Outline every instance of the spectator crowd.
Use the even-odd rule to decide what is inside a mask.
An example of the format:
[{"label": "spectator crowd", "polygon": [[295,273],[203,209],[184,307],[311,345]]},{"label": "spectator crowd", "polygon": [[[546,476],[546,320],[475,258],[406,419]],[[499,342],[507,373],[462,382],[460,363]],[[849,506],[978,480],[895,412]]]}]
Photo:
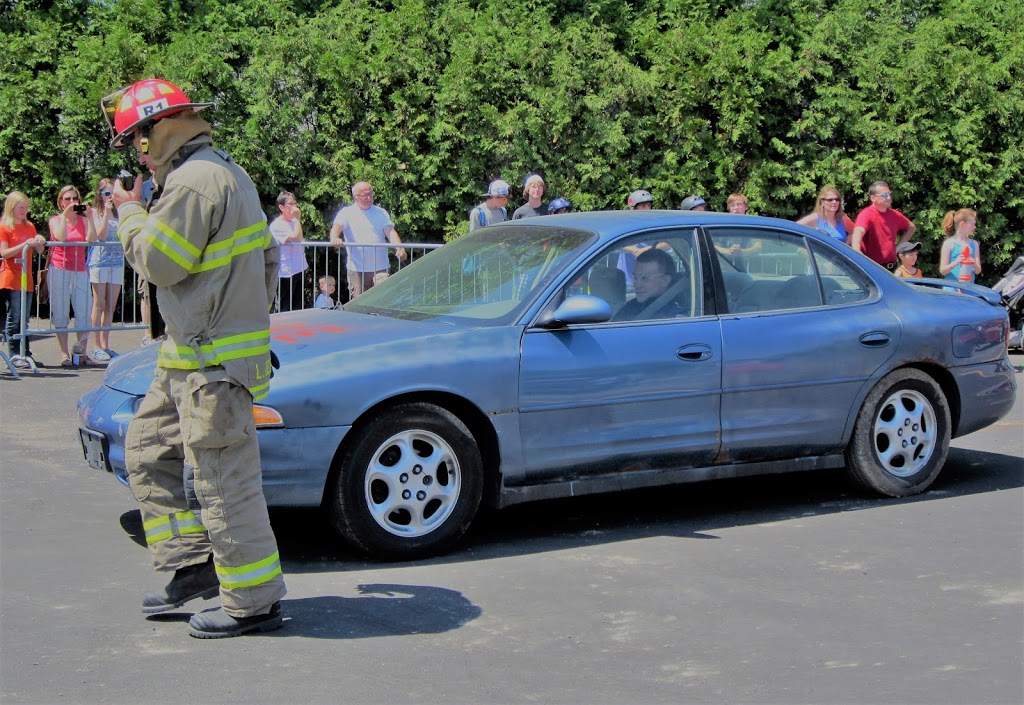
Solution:
[{"label": "spectator crowd", "polygon": [[[34,295],[48,295],[51,327],[68,328],[73,313],[76,329],[93,328],[91,353],[89,332],[79,332],[70,348],[67,331],[56,334],[64,368],[106,362],[118,354],[110,347],[108,334],[124,281],[124,255],[117,238],[118,214],[112,200],[113,178],[98,178],[87,204],[74,184],[64,186],[56,194],[57,213],[46,222],[51,248],[29,218],[30,202],[26,195],[16,190],[7,196],[0,228],[0,334],[6,341],[15,366],[24,369],[30,366],[28,345],[22,357],[19,337],[23,303],[30,311]],[[922,243],[912,240],[918,229],[912,220],[893,206],[894,193],[885,181],[875,181],[867,190],[868,203],[852,218],[846,213],[844,195],[833,185],[825,185],[818,193],[813,209],[795,222],[815,229],[864,254],[899,277],[914,278],[925,276],[918,264]],[[351,187],[352,202],[341,208],[330,222],[329,245],[345,249],[345,280],[349,300],[358,296],[389,276],[389,254],[391,249],[401,263],[409,258],[390,213],[376,204],[373,185],[362,180]],[[329,274],[315,275],[315,285],[307,292],[307,257],[301,209],[294,194],[283,190],[276,199],[276,216],[269,223],[269,232],[281,247],[277,311],[302,308],[308,293],[316,308],[335,308],[337,280]],[[509,215],[512,186],[501,178],[489,182],[481,202],[468,211],[468,231],[505,221],[571,212],[574,206],[564,195],[545,202],[547,183],[539,173],[531,173],[522,180],[522,203]],[[942,278],[972,283],[983,270],[979,241],[974,237],[978,217],[973,209],[963,208],[946,213],[937,271]],[[655,207],[655,196],[644,188],[630,192],[625,205],[634,211]],[[727,212],[742,215],[751,211],[747,197],[733,192],[725,200]],[[680,201],[679,210],[705,211],[710,207],[705,197],[693,193]],[[750,254],[738,241],[718,251],[735,263]],[[36,266],[24,266],[20,259],[24,245],[41,260]],[[99,247],[65,246],[71,243],[105,244]],[[142,295],[144,321],[149,297]]]}]

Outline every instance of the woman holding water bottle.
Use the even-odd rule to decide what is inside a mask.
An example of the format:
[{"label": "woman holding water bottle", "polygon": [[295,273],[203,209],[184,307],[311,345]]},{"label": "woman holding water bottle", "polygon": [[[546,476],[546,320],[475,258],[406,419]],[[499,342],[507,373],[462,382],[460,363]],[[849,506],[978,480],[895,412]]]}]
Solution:
[{"label": "woman holding water bottle", "polygon": [[970,238],[976,228],[976,212],[968,207],[955,211],[948,211],[944,218],[942,226],[947,238],[942,244],[939,264],[940,274],[948,279],[973,283],[977,275],[982,272],[982,268],[978,241]]}]

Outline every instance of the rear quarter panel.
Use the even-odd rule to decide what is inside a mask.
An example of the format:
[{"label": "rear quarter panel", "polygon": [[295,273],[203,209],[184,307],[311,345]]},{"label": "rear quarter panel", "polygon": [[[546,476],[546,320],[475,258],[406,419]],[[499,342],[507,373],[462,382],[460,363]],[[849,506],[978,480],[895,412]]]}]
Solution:
[{"label": "rear quarter panel", "polygon": [[[1014,372],[1006,354],[1005,327],[1001,324],[1007,317],[1005,310],[971,296],[935,289],[915,287],[893,279],[878,282],[892,310],[903,322],[903,336],[900,346],[882,375],[901,367],[918,367],[933,376],[942,387],[949,401],[953,425],[952,436],[958,437],[982,428],[1005,416],[1012,407],[1016,392]],[[958,349],[960,356],[954,353],[954,332],[986,331],[979,344],[971,346],[968,355]],[[865,387],[864,396],[874,385],[877,379]],[[1003,331],[993,338],[992,331]]]}]

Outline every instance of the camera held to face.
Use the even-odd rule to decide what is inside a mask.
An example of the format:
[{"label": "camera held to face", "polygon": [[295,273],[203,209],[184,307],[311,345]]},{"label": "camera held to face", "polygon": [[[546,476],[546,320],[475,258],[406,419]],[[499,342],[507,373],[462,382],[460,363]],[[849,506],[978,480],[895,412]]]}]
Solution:
[{"label": "camera held to face", "polygon": [[85,215],[87,206],[84,204],[78,203],[73,206],[74,212],[80,216]]}]

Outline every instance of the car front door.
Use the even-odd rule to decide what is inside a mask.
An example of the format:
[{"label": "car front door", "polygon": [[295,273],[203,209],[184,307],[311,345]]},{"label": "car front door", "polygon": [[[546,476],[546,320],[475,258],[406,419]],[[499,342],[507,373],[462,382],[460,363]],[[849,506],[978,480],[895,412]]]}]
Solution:
[{"label": "car front door", "polygon": [[[869,377],[895,353],[902,332],[900,321],[885,307],[869,279],[849,261],[828,248],[794,233],[767,229],[717,228],[708,231],[716,252],[728,310],[722,312],[723,362],[722,451],[718,463],[781,459],[839,451],[855,398]],[[744,256],[738,268],[731,254],[739,242]]]},{"label": "car front door", "polygon": [[[585,266],[559,296],[559,300],[580,292],[607,299],[616,313],[610,322],[573,325],[557,330],[530,328],[524,335],[522,345],[519,418],[527,482],[614,472],[630,473],[710,464],[718,452],[722,352],[719,319],[704,312],[703,279],[693,230],[664,232],[621,242]],[[638,302],[634,281],[643,294],[650,294],[645,278],[660,279],[658,295]]]}]

